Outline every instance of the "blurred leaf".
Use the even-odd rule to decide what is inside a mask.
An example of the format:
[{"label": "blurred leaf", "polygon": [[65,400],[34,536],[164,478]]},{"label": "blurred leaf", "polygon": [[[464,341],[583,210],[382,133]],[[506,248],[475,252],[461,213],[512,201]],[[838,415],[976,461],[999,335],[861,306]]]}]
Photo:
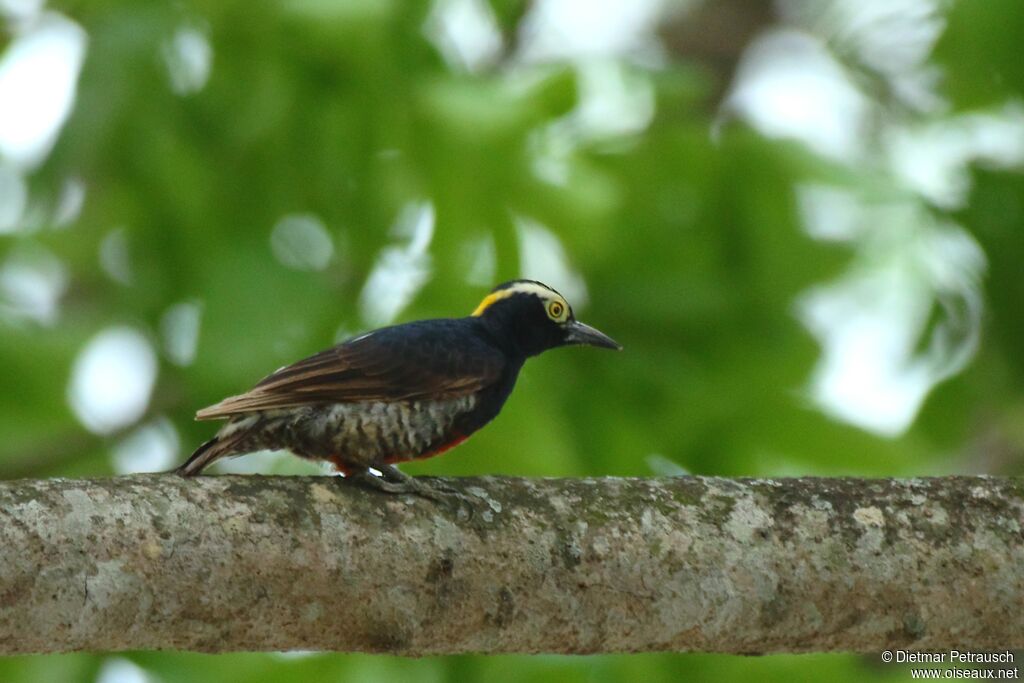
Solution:
[{"label": "blurred leaf", "polygon": [[965,1],[951,3],[947,27],[936,49],[935,58],[947,72],[946,80],[947,90],[958,107],[968,109],[1003,103],[1008,97],[1019,98],[1024,89],[1024,62],[1020,57],[1020,36],[1024,34],[1024,4],[1014,0],[989,0],[981,3]]}]

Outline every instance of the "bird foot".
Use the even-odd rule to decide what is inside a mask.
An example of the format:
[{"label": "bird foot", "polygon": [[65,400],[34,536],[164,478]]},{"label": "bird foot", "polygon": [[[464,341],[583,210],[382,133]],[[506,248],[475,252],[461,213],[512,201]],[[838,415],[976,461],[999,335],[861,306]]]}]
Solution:
[{"label": "bird foot", "polygon": [[378,467],[382,474],[378,477],[367,471],[352,474],[346,477],[347,481],[366,488],[390,494],[406,494],[413,495],[446,505],[464,503],[472,507],[474,503],[474,498],[458,490],[446,483],[438,481],[427,482],[401,472],[392,466],[386,465]]}]

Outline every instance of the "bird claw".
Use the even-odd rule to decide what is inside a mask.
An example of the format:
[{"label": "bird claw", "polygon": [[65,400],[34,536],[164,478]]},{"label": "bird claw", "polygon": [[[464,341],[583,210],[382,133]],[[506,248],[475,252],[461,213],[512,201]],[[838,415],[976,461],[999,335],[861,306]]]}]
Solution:
[{"label": "bird claw", "polygon": [[431,480],[429,483],[422,480],[414,480],[417,486],[422,486],[425,490],[430,492],[428,496],[438,502],[450,503],[454,500],[467,505],[472,512],[473,507],[480,504],[480,498],[463,492],[446,482],[438,480]]}]

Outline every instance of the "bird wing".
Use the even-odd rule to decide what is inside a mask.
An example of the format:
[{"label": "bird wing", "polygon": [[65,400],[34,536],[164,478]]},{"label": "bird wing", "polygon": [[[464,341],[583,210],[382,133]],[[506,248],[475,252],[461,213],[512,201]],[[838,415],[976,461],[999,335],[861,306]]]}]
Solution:
[{"label": "bird wing", "polygon": [[460,321],[429,321],[436,324],[412,323],[376,331],[349,341],[282,368],[262,380],[249,392],[227,398],[198,412],[196,418],[200,420],[223,418],[242,413],[330,402],[389,401],[454,398],[479,391],[498,380],[505,366],[505,360],[501,352],[454,324]]}]

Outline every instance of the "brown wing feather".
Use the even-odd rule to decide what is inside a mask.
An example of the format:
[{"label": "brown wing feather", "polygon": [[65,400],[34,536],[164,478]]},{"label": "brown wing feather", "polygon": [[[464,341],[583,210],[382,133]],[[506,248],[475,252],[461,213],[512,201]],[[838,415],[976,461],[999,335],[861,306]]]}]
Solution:
[{"label": "brown wing feather", "polygon": [[454,398],[481,390],[498,379],[503,366],[503,357],[493,349],[473,345],[463,348],[459,354],[452,354],[452,337],[409,332],[404,336],[387,330],[388,334],[376,333],[347,342],[280,369],[262,380],[249,392],[227,398],[196,413],[198,420],[217,419],[248,412],[292,407],[325,402],[390,401],[430,398]]}]

